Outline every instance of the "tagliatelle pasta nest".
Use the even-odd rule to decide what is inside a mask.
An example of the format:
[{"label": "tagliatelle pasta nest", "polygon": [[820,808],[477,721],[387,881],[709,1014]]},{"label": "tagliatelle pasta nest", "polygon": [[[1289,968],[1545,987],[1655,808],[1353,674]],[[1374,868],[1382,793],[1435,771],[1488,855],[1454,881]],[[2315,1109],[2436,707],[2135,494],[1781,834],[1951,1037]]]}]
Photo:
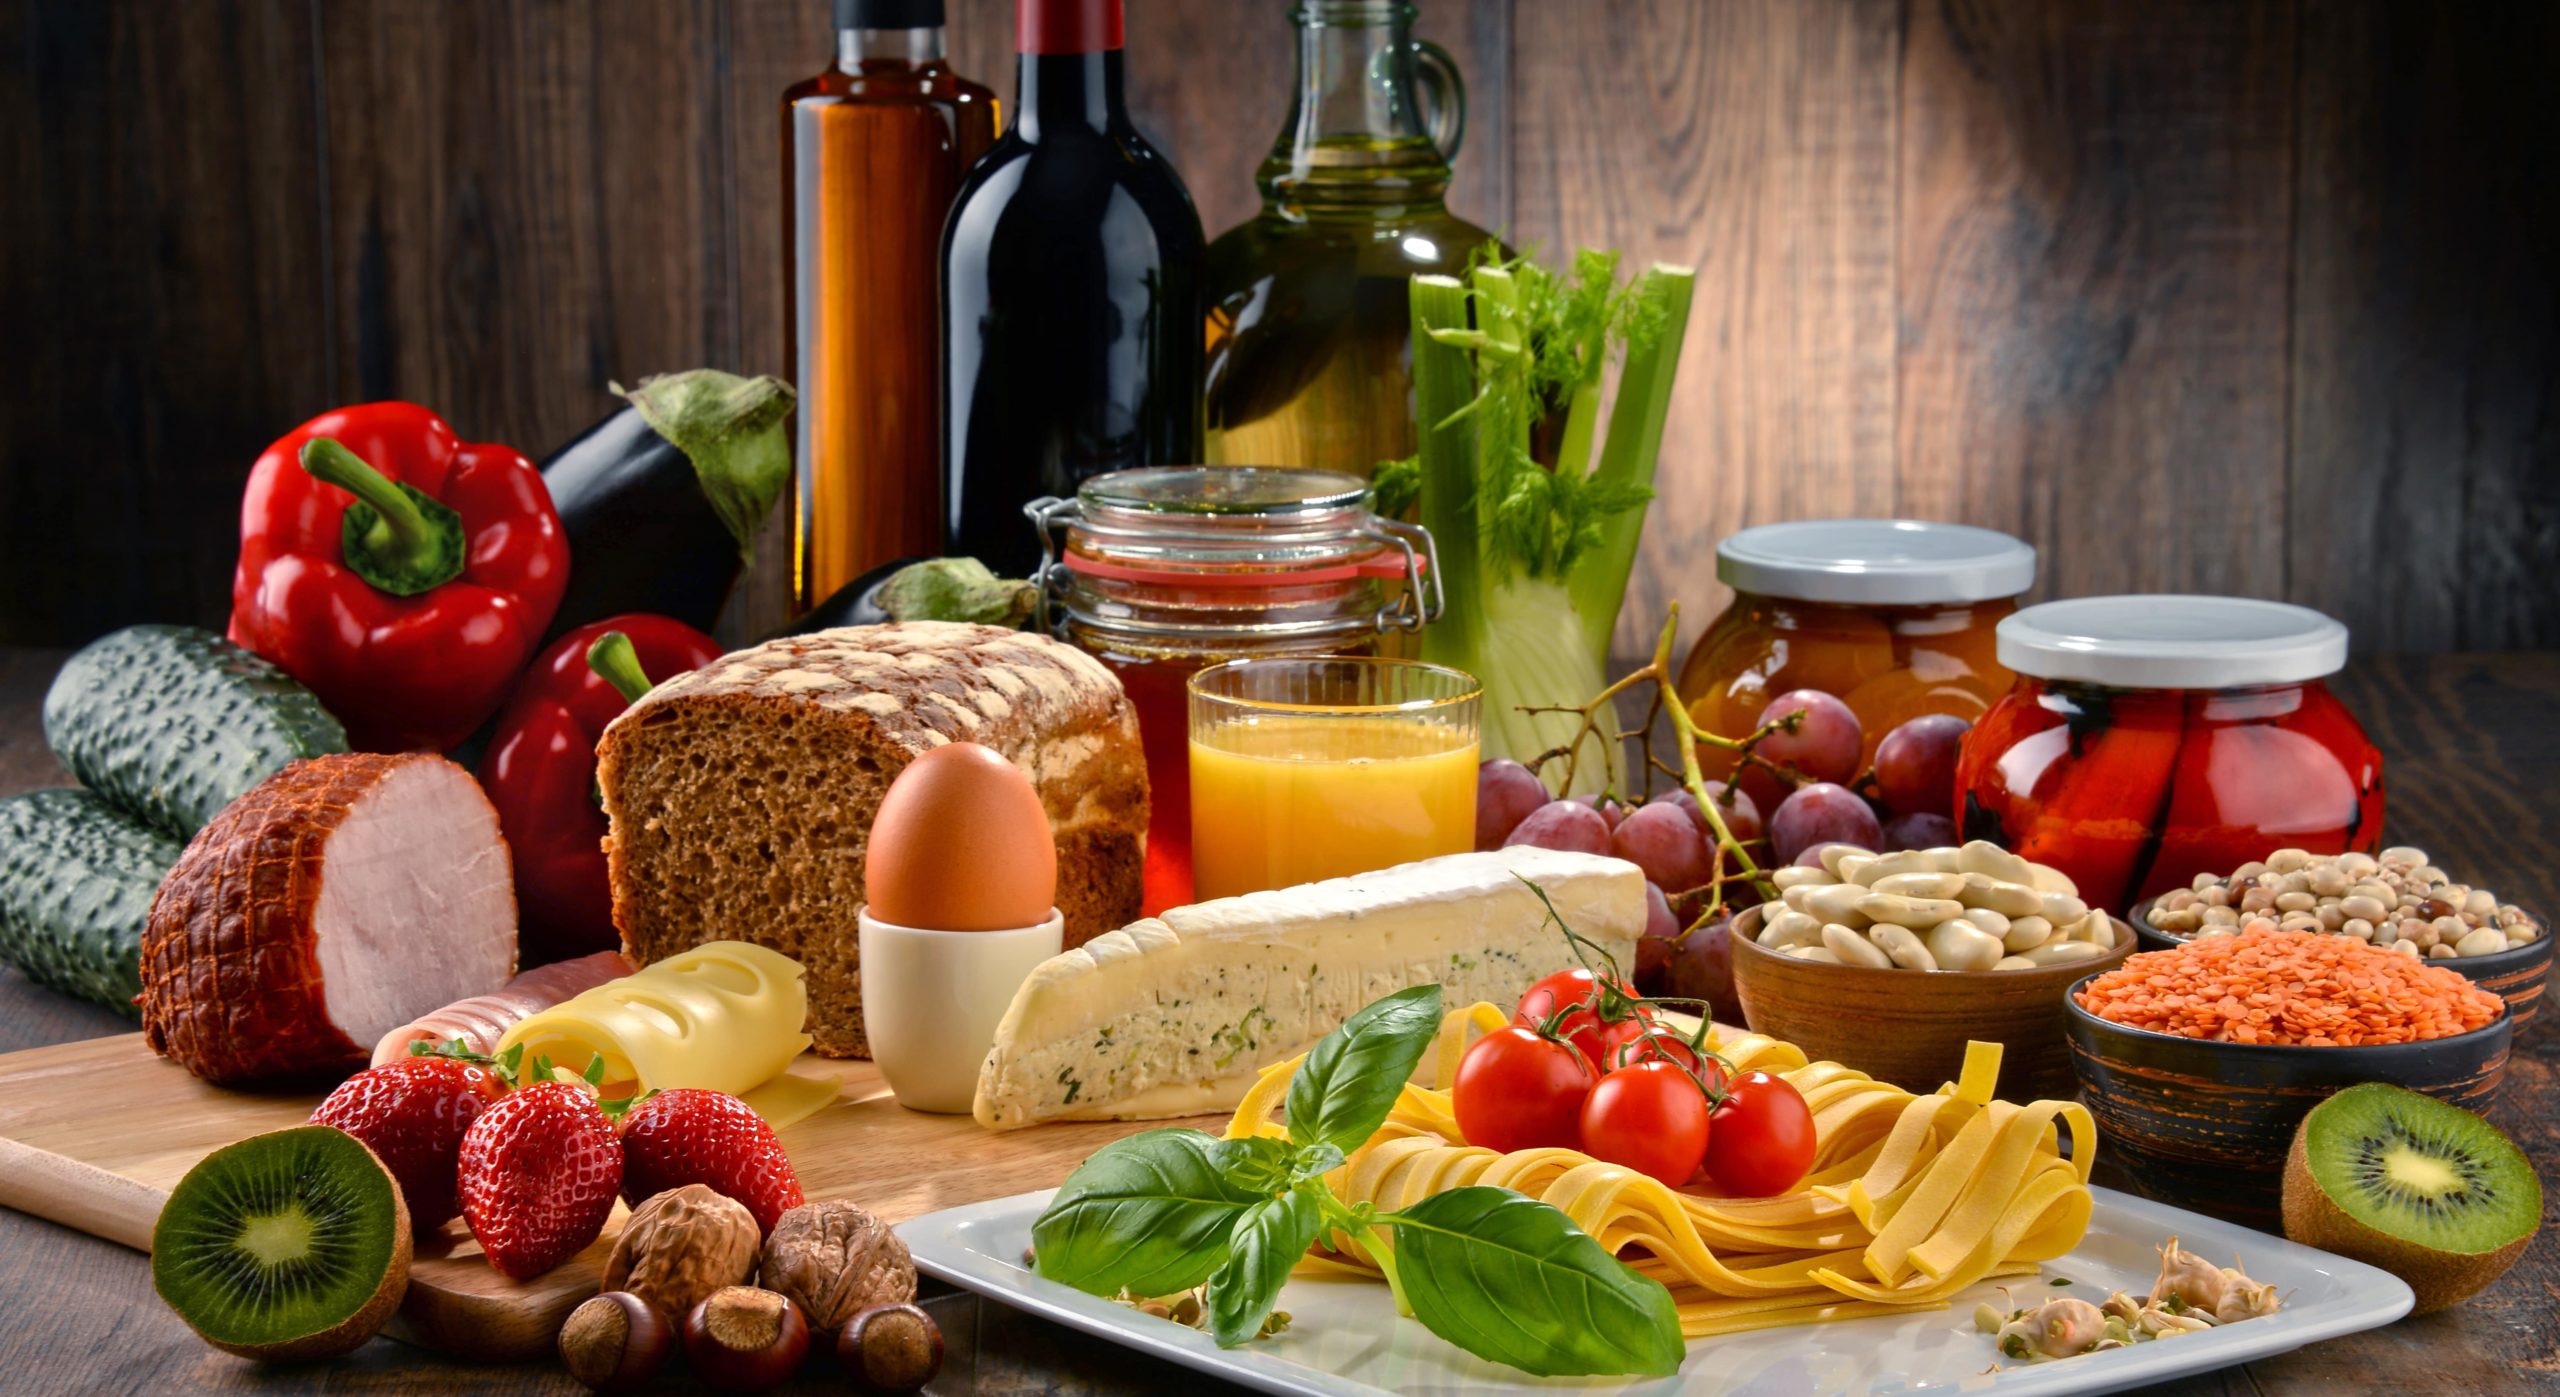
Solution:
[{"label": "tagliatelle pasta nest", "polygon": [[[1557,1207],[1603,1246],[1671,1289],[1687,1338],[1878,1314],[1946,1308],[1953,1296],[1983,1279],[2027,1275],[2079,1244],[2094,1206],[2087,1182],[2095,1150],[2095,1122],[2077,1102],[2043,1101],[2022,1106],[1994,1099],[1999,1045],[1970,1044],[1960,1080],[1923,1096],[1831,1062],[1810,1062],[1794,1044],[1746,1032],[1711,1044],[1739,1072],[1767,1070],[1796,1086],[1812,1111],[1818,1140],[1813,1169],[1793,1193],[1736,1200],[1672,1189],[1647,1176],[1566,1148],[1502,1153],[1465,1144],[1449,1097],[1460,1057],[1475,1037],[1509,1022],[1500,1008],[1482,1003],[1446,1015],[1436,1048],[1435,1088],[1407,1084],[1384,1125],[1326,1180],[1344,1202],[1398,1210],[1441,1191],[1473,1185],[1509,1188]],[[1302,1058],[1266,1068],[1229,1123],[1229,1137],[1284,1133],[1272,1119]],[[1309,1254],[1300,1267],[1378,1273],[1358,1243],[1337,1234]],[[2059,1150],[2065,1126],[2073,1141],[2068,1159]]]}]

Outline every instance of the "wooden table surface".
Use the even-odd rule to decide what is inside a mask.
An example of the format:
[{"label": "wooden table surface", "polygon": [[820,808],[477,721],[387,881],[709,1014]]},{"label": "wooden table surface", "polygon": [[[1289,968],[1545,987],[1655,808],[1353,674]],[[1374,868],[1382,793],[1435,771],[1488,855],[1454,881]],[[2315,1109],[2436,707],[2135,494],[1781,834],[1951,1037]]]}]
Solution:
[{"label": "wooden table surface", "polygon": [[[2385,753],[2391,803],[2389,839],[2428,848],[2452,869],[2547,915],[2560,907],[2560,801],[2560,653],[2362,660],[2336,683]],[[132,1251],[34,1218],[0,1210],[0,1391],[44,1394],[190,1391],[573,1394],[582,1391],[554,1364],[470,1367],[383,1339],[334,1364],[270,1370],[208,1350],[152,1296],[145,1259]],[[2270,1394],[2387,1391],[2470,1394],[2560,1390],[2560,1244],[2547,1235],[2493,1288],[2457,1309],[2156,1389],[2163,1394]],[[928,1282],[949,1347],[945,1370],[930,1391],[945,1394],[1060,1394],[1071,1397],[1242,1391]],[[2495,1120],[2524,1144],[2560,1208],[2560,1035],[2547,1012],[2517,1045]],[[68,782],[42,744],[37,708],[59,653],[0,650],[0,794]],[[0,1052],[130,1030],[124,1019],[37,988],[0,967]],[[794,1391],[843,1391],[843,1380],[815,1369]]]}]

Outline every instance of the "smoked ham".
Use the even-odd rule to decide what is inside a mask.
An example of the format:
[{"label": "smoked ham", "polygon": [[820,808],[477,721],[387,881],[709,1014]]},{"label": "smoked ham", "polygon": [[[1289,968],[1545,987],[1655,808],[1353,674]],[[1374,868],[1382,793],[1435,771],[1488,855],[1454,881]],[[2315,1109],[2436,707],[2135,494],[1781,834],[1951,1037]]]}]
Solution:
[{"label": "smoked ham", "polygon": [[620,951],[608,951],[529,969],[517,975],[496,992],[451,1003],[385,1035],[373,1051],[372,1063],[377,1067],[409,1055],[413,1042],[444,1044],[458,1040],[470,1053],[491,1056],[506,1033],[522,1020],[605,983],[631,975],[634,967]]},{"label": "smoked ham", "polygon": [[493,808],[467,770],[434,755],[350,753],[293,762],[233,802],[196,835],[159,890],[141,946],[143,1029],[152,1048],[214,1084],[323,1080],[363,1068],[371,1045],[395,1028],[446,1004],[503,987],[515,967],[516,939],[511,864]]}]

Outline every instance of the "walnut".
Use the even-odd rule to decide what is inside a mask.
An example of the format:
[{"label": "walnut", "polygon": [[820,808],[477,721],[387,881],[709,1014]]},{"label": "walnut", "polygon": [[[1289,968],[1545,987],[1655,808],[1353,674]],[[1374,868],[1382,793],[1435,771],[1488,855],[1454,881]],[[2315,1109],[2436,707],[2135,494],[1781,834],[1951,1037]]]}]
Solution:
[{"label": "walnut", "polygon": [[603,1281],[604,1291],[630,1291],[648,1300],[670,1315],[681,1316],[716,1290],[748,1281],[756,1264],[759,1230],[752,1213],[743,1205],[701,1184],[690,1184],[654,1195],[631,1213],[607,1261]]},{"label": "walnut", "polygon": [[849,1201],[833,1200],[800,1205],[784,1213],[764,1243],[759,1280],[763,1287],[787,1295],[801,1306],[812,1329],[837,1331],[858,1312],[874,1306],[908,1303],[916,1292],[916,1274],[906,1245],[878,1219]]}]

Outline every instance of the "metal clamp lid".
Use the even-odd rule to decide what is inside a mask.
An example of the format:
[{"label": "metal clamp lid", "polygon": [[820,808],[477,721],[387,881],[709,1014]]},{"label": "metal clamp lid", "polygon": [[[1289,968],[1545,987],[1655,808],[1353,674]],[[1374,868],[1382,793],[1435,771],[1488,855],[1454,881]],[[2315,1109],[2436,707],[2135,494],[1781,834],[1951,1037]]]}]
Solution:
[{"label": "metal clamp lid", "polygon": [[[1211,518],[1250,518],[1262,512],[1226,509],[1189,516],[1176,512],[1154,512],[1118,520],[1092,517],[1081,500],[1051,497],[1031,501],[1023,510],[1040,538],[1041,561],[1033,576],[1039,627],[1053,635],[1064,632],[1068,597],[1077,574],[1128,582],[1241,591],[1363,578],[1403,580],[1394,597],[1367,619],[1352,617],[1303,625],[1301,635],[1352,634],[1365,630],[1415,632],[1441,615],[1445,604],[1430,534],[1421,525],[1380,518],[1362,509],[1326,511],[1357,517],[1348,527],[1253,533],[1206,523]],[[1308,565],[1236,569],[1161,567],[1080,553],[1070,563],[1065,540],[1075,531],[1143,555],[1184,550],[1252,556],[1260,544],[1308,550]],[[1113,624],[1144,632],[1181,633],[1185,628],[1116,620]],[[1267,517],[1283,520],[1296,511],[1276,507]]]}]

